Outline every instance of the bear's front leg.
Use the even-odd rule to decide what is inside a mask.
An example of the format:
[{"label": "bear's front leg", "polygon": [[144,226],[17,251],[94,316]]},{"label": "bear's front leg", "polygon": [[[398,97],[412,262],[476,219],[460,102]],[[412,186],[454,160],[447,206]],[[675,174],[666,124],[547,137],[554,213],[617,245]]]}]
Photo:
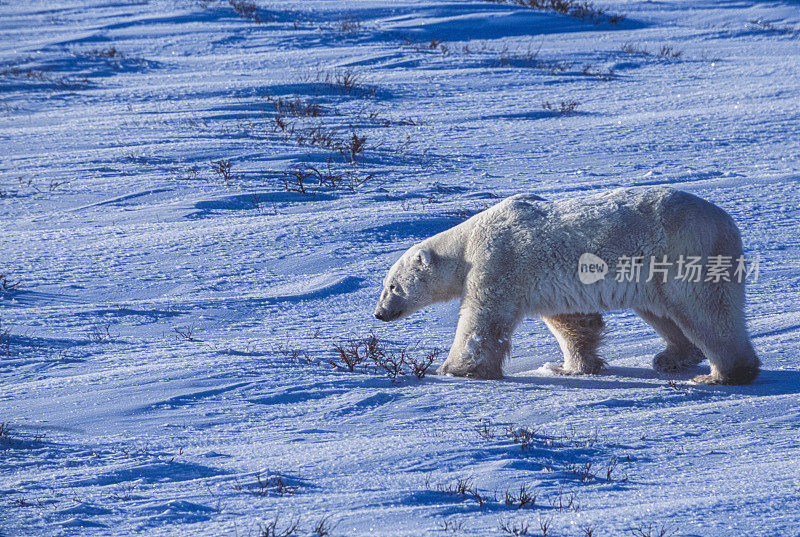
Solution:
[{"label": "bear's front leg", "polygon": [[485,379],[498,379],[502,377],[502,364],[510,352],[510,340],[519,319],[516,314],[500,313],[492,309],[467,303],[462,306],[454,341],[447,358],[437,371],[437,374],[469,377]]}]

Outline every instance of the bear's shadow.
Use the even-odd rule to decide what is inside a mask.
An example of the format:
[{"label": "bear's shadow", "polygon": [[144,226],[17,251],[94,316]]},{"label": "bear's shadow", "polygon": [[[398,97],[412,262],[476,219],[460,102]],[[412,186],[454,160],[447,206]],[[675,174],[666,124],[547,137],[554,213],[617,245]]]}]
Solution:
[{"label": "bear's shadow", "polygon": [[[667,376],[649,368],[642,368],[610,365],[604,372],[598,375],[572,376],[556,376],[535,374],[534,372],[525,372],[503,378],[505,382],[543,386],[556,386],[566,388],[595,389],[618,389],[651,388],[662,386],[662,382],[655,384],[651,380],[661,380],[665,382],[675,380],[693,389],[761,397],[779,395],[800,394],[800,370],[763,370],[751,385],[717,385],[688,383],[695,375],[707,373],[707,367],[700,366],[689,373]],[[649,379],[650,381],[638,381],[634,379]]]}]

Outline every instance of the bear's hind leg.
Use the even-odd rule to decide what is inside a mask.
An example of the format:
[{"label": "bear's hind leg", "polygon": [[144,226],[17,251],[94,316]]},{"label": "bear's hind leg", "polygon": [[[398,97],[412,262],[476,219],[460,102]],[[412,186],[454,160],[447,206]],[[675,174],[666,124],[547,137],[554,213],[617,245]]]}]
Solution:
[{"label": "bear's hind leg", "polygon": [[602,340],[605,324],[601,315],[596,313],[590,314],[561,314],[542,318],[557,340],[564,356],[564,365],[552,370],[562,374],[595,374],[601,371],[605,364],[604,360],[598,356],[597,350]]},{"label": "bear's hind leg", "polygon": [[635,312],[659,334],[667,345],[666,349],[657,354],[652,361],[653,369],[663,373],[675,373],[684,372],[699,364],[705,357],[700,349],[695,346],[686,336],[678,325],[669,318],[659,316],[645,310],[636,309]]},{"label": "bear's hind leg", "polygon": [[694,312],[691,317],[682,314],[675,319],[682,330],[703,352],[710,362],[710,375],[697,375],[692,381],[699,383],[732,384],[738,385],[751,383],[760,371],[760,362],[749,340],[742,313],[738,311],[727,312],[721,311],[713,311],[709,308],[701,308],[705,311]]}]

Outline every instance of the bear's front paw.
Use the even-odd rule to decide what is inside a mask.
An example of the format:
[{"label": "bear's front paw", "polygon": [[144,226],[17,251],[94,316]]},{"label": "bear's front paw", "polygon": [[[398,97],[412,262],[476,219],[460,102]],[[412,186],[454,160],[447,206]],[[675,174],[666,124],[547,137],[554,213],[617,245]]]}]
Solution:
[{"label": "bear's front paw", "polygon": [[498,379],[502,378],[502,372],[503,371],[483,366],[483,364],[467,363],[462,362],[450,363],[446,362],[435,371],[439,375],[454,376],[481,379]]},{"label": "bear's front paw", "polygon": [[449,363],[445,362],[437,369],[436,373],[439,375],[451,376],[468,377],[476,376],[474,374],[475,369],[474,364],[469,365],[462,363]]},{"label": "bear's front paw", "polygon": [[447,376],[456,376],[452,373],[448,364],[443,364],[436,370],[436,374],[438,375]]}]

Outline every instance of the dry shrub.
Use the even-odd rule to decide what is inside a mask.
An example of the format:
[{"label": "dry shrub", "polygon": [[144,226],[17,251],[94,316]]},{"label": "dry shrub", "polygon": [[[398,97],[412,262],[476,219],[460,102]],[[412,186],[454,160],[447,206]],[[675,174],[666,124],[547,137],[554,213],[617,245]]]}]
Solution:
[{"label": "dry shrub", "polygon": [[420,356],[405,349],[397,350],[390,350],[386,342],[377,337],[373,332],[368,337],[356,340],[351,340],[343,344],[334,345],[335,356],[329,360],[329,364],[342,371],[370,373],[379,372],[384,373],[391,379],[410,374],[421,380],[425,377],[429,368],[442,352],[440,349],[435,349]]}]

